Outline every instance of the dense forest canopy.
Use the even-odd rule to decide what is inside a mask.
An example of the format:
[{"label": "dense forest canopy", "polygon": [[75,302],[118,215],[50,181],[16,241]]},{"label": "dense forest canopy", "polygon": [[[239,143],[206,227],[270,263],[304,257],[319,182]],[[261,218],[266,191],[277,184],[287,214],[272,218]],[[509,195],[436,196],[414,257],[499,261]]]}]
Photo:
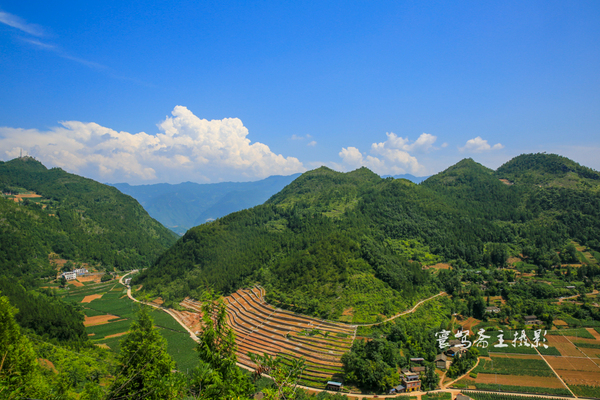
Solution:
[{"label": "dense forest canopy", "polygon": [[539,264],[550,263],[570,238],[597,250],[600,245],[600,198],[598,173],[563,157],[546,154],[521,155],[493,171],[468,158],[417,185],[403,179],[381,178],[365,168],[348,173],[339,173],[324,167],[305,173],[261,206],[231,214],[214,222],[193,228],[136,280],[150,293],[171,302],[189,295],[197,296],[206,285],[227,293],[245,285],[258,282],[266,287],[271,301],[305,312],[330,318],[341,318],[344,313],[351,313],[355,321],[372,320],[378,314],[389,315],[405,307],[407,303],[437,292],[443,285],[423,269],[423,265],[443,261],[457,268],[479,268],[489,266],[503,266],[509,256],[529,251]]},{"label": "dense forest canopy", "polygon": [[[152,264],[160,254],[176,241],[176,236],[150,217],[144,209],[131,197],[124,195],[114,188],[64,171],[58,168],[48,169],[31,157],[24,157],[0,163],[0,189],[3,194],[0,198],[0,275],[21,276],[33,273],[53,274],[49,268],[48,255],[52,252],[65,259],[91,263],[103,268],[116,268],[126,269],[143,267]],[[15,194],[28,194],[42,197],[23,197],[20,202],[15,202]]]}]

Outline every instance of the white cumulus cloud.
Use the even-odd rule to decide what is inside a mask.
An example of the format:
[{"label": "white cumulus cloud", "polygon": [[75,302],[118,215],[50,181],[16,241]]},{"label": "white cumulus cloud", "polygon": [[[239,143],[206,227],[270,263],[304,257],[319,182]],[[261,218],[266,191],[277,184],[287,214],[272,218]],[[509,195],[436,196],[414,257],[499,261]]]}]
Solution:
[{"label": "white cumulus cloud", "polygon": [[498,143],[492,146],[487,142],[489,141],[482,139],[479,135],[477,138],[471,139],[467,141],[464,147],[460,147],[459,150],[462,152],[471,152],[476,153],[493,150],[498,150],[504,148],[503,144]]},{"label": "white cumulus cloud", "polygon": [[339,155],[342,159],[342,163],[345,169],[353,169],[364,166],[381,175],[389,174],[393,175],[409,173],[417,175],[425,173],[425,167],[419,163],[416,157],[410,154],[412,152],[426,152],[432,149],[437,137],[433,135],[425,133],[421,134],[417,140],[411,143],[409,139],[400,137],[393,133],[386,133],[387,137],[386,141],[372,144],[369,155],[362,153],[357,147],[352,147],[342,148]]},{"label": "white cumulus cloud", "polygon": [[22,148],[26,153],[35,157],[48,166],[57,166],[69,171],[104,181],[137,183],[148,182],[178,182],[185,181],[214,182],[226,180],[247,180],[263,178],[274,174],[287,175],[307,170],[297,158],[273,153],[267,145],[259,142],[251,143],[248,130],[239,119],[208,120],[199,118],[184,106],[176,106],[170,115],[158,125],[159,132],[155,134],[119,132],[95,123],[72,121],[60,122],[61,126],[45,131],[27,129],[0,127],[0,153],[9,158],[17,156]]}]

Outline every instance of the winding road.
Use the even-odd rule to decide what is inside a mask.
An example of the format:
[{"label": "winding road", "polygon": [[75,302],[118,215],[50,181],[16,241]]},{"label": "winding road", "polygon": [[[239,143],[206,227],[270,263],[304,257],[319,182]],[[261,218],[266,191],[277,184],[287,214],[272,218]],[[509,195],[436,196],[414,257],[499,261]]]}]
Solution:
[{"label": "winding road", "polygon": [[[199,342],[199,338],[190,330],[180,318],[169,309],[155,304],[138,300],[131,294],[131,286],[124,283],[123,279],[127,276],[137,271],[132,271],[122,276],[118,282],[127,288],[127,295],[132,301],[150,306],[161,310],[167,313],[177,321],[190,335],[195,342]],[[451,393],[453,399],[462,390],[458,389],[453,389],[447,388],[467,375],[478,366],[480,359],[477,362],[468,372],[445,385],[440,382],[441,389],[425,392],[419,391],[411,392],[410,396],[417,397],[417,400],[421,400],[421,396],[428,393],[437,393],[444,392]],[[413,313],[424,303],[447,293],[441,292],[426,299],[421,300],[410,309],[397,314],[378,323],[366,324],[356,324],[352,326],[373,326],[385,323],[401,316]],[[406,396],[406,394],[401,394],[391,395],[387,394],[383,395],[370,395],[359,393],[342,393],[350,398],[362,399],[365,398],[398,397]],[[510,393],[526,397],[540,397],[550,399],[560,400],[573,399],[568,397],[539,395],[540,394],[518,393]],[[296,385],[303,389],[312,393],[321,392],[326,392],[332,394],[339,393],[301,385]],[[238,362],[238,367],[251,371],[255,370]],[[484,391],[470,390],[469,391],[487,393]]]}]

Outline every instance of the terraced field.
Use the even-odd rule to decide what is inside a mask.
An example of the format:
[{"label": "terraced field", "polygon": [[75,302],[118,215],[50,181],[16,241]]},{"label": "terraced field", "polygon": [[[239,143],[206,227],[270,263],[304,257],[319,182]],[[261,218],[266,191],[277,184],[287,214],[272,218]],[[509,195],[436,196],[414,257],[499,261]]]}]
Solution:
[{"label": "terraced field", "polygon": [[[264,289],[256,287],[249,290],[241,289],[226,298],[229,325],[233,328],[237,336],[238,358],[239,362],[249,367],[255,367],[248,356],[249,352],[263,354],[280,355],[287,359],[302,357],[306,360],[306,367],[301,382],[308,385],[320,387],[330,380],[340,379],[343,374],[341,356],[350,349],[356,333],[356,327],[341,324],[300,315],[275,308],[264,301]],[[200,303],[188,298],[179,304],[196,312],[200,312]]]}]

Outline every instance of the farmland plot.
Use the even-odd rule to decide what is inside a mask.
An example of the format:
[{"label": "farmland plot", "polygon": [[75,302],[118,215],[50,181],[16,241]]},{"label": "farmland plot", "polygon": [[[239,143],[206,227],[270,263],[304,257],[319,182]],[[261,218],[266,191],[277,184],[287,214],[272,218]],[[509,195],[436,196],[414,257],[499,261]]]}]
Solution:
[{"label": "farmland plot", "polygon": [[[79,288],[70,288],[64,295],[65,300],[80,303],[83,307],[85,318],[84,324],[90,340],[97,345],[118,352],[120,347],[120,343],[128,332],[131,324],[134,319],[139,306],[128,298],[122,285],[114,281],[104,283],[87,285]],[[196,344],[185,330],[169,315],[159,310],[152,309],[150,312],[161,335],[167,339],[167,351],[177,363],[177,368],[182,371],[189,371],[197,365],[198,357],[194,349]]]},{"label": "farmland plot", "polygon": [[[252,368],[254,366],[247,353],[279,355],[289,360],[300,357],[304,357],[306,366],[301,382],[312,385],[322,385],[328,380],[340,378],[343,372],[340,357],[350,349],[355,333],[355,327],[309,317],[278,309],[266,303],[264,299],[264,289],[256,287],[250,290],[240,290],[225,298],[228,314],[228,323],[234,330],[237,336],[238,360],[242,364]],[[180,304],[192,311],[200,312],[200,304],[190,299],[186,299]]]}]

